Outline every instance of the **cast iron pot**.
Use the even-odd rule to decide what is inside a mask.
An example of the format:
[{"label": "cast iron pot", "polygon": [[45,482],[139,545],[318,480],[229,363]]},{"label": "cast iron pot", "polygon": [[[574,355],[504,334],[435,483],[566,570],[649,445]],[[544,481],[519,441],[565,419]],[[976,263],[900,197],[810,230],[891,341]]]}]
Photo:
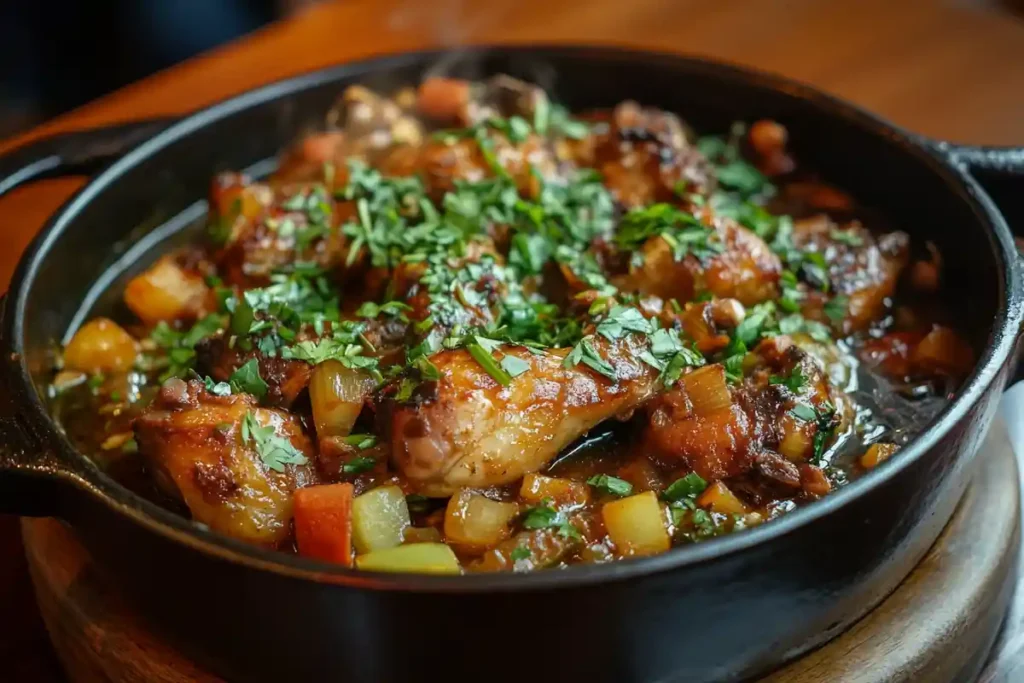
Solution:
[{"label": "cast iron pot", "polygon": [[776,77],[697,59],[600,47],[475,48],[445,61],[458,76],[477,77],[503,72],[540,82],[572,107],[610,106],[628,97],[679,112],[700,131],[724,131],[732,121],[771,117],[788,126],[798,159],[889,217],[919,243],[932,239],[944,255],[950,302],[982,351],[977,367],[950,405],[892,460],[827,498],[762,527],[651,558],[520,575],[440,577],[362,573],[262,550],[218,535],[143,500],[116,483],[75,450],[48,415],[45,397],[52,344],[67,338],[92,310],[109,310],[118,295],[102,293],[146,265],[203,217],[207,187],[215,171],[262,167],[303,129],[316,126],[345,85],[360,82],[376,87],[416,82],[445,55],[433,52],[391,56],[323,70],[252,91],[173,123],[147,122],[61,136],[15,151],[0,165],[0,192],[34,177],[80,171],[100,162],[112,162],[54,216],[27,250],[11,285],[1,321],[3,402],[0,408],[0,511],[56,516],[71,523],[100,568],[180,648],[231,681],[521,681],[525,679],[611,681],[736,681],[763,673],[838,634],[895,588],[939,535],[966,487],[970,466],[1010,375],[1022,322],[1023,268],[1005,219],[971,173],[985,171],[993,194],[1007,212],[1024,213],[1024,155],[1020,151],[967,148],[921,139],[812,89]]}]

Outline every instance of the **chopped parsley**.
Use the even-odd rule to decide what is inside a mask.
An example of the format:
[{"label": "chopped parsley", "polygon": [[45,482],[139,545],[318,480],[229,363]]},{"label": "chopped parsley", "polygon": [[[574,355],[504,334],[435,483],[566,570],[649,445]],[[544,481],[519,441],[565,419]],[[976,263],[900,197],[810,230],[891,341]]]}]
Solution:
[{"label": "chopped parsley", "polygon": [[803,373],[801,368],[798,364],[791,371],[788,376],[772,375],[769,379],[770,384],[784,386],[792,393],[797,394],[806,386],[808,379]]},{"label": "chopped parsley", "polygon": [[687,498],[694,498],[704,491],[707,487],[707,483],[701,476],[694,472],[692,472],[673,482],[661,493],[661,499],[671,502],[677,501]]},{"label": "chopped parsley", "polygon": [[510,552],[510,558],[514,561],[528,560],[532,556],[530,549],[523,545],[518,545]]},{"label": "chopped parsley", "polygon": [[262,426],[252,412],[246,411],[241,424],[241,440],[244,445],[254,445],[257,454],[265,465],[272,470],[283,473],[286,465],[304,465],[308,463],[308,459],[292,443],[289,439],[276,433],[274,426],[270,425]]},{"label": "chopped parsley", "polygon": [[256,358],[252,358],[234,371],[228,380],[229,389],[241,393],[248,393],[261,400],[267,395],[269,387],[260,375],[258,362]]},{"label": "chopped parsley", "polygon": [[620,497],[628,496],[633,492],[633,486],[628,481],[606,474],[601,474],[590,477],[587,481],[588,484],[606,493]]}]

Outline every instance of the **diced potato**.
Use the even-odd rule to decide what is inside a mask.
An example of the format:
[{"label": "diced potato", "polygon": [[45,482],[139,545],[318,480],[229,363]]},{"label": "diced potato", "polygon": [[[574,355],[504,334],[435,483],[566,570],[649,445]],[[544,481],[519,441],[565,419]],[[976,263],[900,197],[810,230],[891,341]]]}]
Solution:
[{"label": "diced potato", "polygon": [[104,373],[123,373],[129,371],[135,363],[137,352],[137,344],[134,338],[118,325],[107,318],[96,318],[83,326],[77,331],[64,350],[64,363],[67,368],[91,374]]},{"label": "diced potato", "polygon": [[444,531],[447,541],[469,549],[484,550],[497,544],[509,536],[511,532],[509,526],[511,521],[518,513],[518,505],[514,503],[506,503],[494,501],[463,488],[450,499],[445,513]]},{"label": "diced potato", "polygon": [[709,509],[713,512],[730,515],[746,515],[749,511],[746,505],[735,496],[723,482],[719,481],[709,486],[698,498],[696,502],[700,506]]},{"label": "diced potato", "polygon": [[410,516],[405,496],[398,486],[391,485],[373,489],[355,498],[352,511],[353,527],[353,541],[358,554],[394,547],[403,543],[405,530],[410,524]]},{"label": "diced potato", "polygon": [[859,461],[860,465],[866,469],[871,469],[892,456],[899,448],[897,445],[889,443],[875,443],[870,445],[865,453],[860,457]]},{"label": "diced potato", "polygon": [[197,316],[202,310],[209,291],[203,279],[197,274],[186,272],[169,257],[163,257],[147,271],[129,281],[124,293],[124,302],[146,325],[153,325],[161,321],[171,321],[187,317]]},{"label": "diced potato", "polygon": [[535,505],[541,504],[544,499],[549,499],[556,504],[565,505],[583,505],[588,502],[590,493],[588,485],[565,478],[550,477],[532,473],[526,475],[523,479],[519,494],[521,499],[526,502]]},{"label": "diced potato", "polygon": [[358,569],[369,571],[423,573],[432,574],[461,574],[461,569],[457,557],[448,545],[441,543],[413,543],[374,551],[357,557],[356,564]]},{"label": "diced potato", "polygon": [[602,507],[602,516],[609,535],[621,555],[630,556],[651,555],[667,551],[671,544],[660,505],[654,492],[650,491],[608,503]]}]

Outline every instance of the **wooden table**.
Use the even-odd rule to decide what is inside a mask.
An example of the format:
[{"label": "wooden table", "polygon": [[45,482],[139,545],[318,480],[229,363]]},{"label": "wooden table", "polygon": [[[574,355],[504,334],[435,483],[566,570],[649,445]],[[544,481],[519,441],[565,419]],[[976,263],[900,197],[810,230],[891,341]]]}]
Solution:
[{"label": "wooden table", "polygon": [[[992,1],[966,0],[519,0],[515,2],[386,0],[341,0],[320,5],[249,37],[133,85],[50,122],[18,138],[0,143],[0,153],[27,140],[52,133],[150,116],[186,112],[251,87],[317,67],[374,54],[417,48],[494,41],[525,43],[541,41],[609,42],[706,55],[780,72],[847,98],[918,132],[962,142],[1024,145],[1024,21]],[[31,600],[14,519],[0,520],[0,673],[0,679],[16,681],[60,680]],[[48,215],[82,182],[71,179],[42,182],[0,200],[0,289],[5,287],[20,253]]]}]

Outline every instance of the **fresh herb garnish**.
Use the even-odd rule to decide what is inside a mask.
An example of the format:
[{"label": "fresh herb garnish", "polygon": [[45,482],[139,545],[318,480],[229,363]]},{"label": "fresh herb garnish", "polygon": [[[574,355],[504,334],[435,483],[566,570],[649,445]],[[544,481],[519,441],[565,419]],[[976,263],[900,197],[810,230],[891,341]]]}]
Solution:
[{"label": "fresh herb garnish", "polygon": [[531,556],[531,551],[526,547],[522,545],[518,545],[510,552],[510,558],[514,561],[520,561],[529,559]]},{"label": "fresh herb garnish", "polygon": [[376,466],[377,460],[369,456],[357,456],[344,463],[342,467],[344,474],[360,474],[371,470]]},{"label": "fresh herb garnish", "polygon": [[587,481],[588,484],[606,493],[617,496],[622,497],[630,495],[633,490],[633,486],[629,482],[619,478],[605,474],[601,474],[590,477]]},{"label": "fresh herb garnish", "polygon": [[289,439],[276,433],[274,426],[270,425],[262,426],[252,412],[246,412],[241,423],[241,439],[243,444],[254,444],[258,456],[267,467],[277,472],[285,472],[285,465],[304,465],[308,463],[306,456],[294,446]]},{"label": "fresh herb garnish", "polygon": [[669,501],[678,501],[685,498],[694,498],[705,490],[708,484],[699,474],[692,472],[670,484],[661,494],[662,499]]},{"label": "fresh herb garnish", "polygon": [[244,364],[235,370],[229,378],[229,385],[231,389],[237,392],[251,394],[261,400],[267,395],[269,387],[260,375],[258,362],[256,358],[251,358]]}]

